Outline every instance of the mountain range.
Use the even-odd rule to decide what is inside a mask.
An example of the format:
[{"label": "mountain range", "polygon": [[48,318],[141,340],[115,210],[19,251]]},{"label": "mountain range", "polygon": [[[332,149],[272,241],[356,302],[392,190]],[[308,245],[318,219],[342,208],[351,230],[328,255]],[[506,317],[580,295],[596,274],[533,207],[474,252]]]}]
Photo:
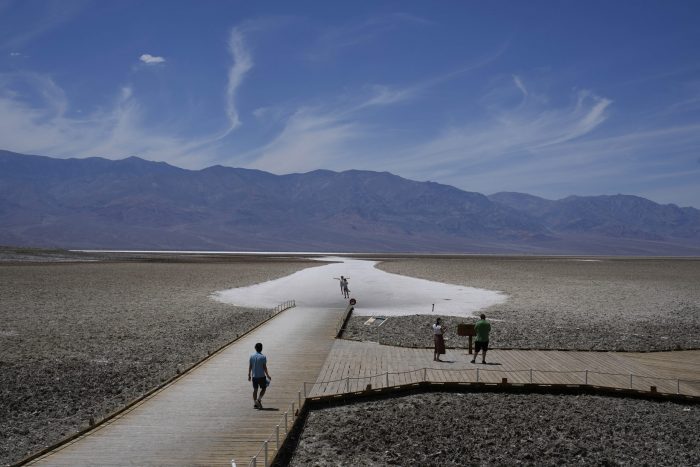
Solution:
[{"label": "mountain range", "polygon": [[649,255],[700,255],[700,209],[659,204],[636,196],[572,196],[554,201],[526,194],[505,192],[488,196],[437,183],[408,180],[386,172],[318,170],[301,174],[276,175],[262,171],[215,166],[199,170],[186,170],[163,163],[132,157],[117,161],[100,158],[62,159],[0,151],[0,244],[81,249],[279,251],[574,254]]}]

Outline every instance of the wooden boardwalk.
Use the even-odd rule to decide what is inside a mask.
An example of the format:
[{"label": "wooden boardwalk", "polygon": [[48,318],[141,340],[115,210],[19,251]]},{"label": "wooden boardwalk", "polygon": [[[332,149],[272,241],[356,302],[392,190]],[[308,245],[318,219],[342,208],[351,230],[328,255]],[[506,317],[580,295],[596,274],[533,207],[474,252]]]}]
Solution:
[{"label": "wooden boardwalk", "polygon": [[[232,344],[193,370],[122,414],[70,443],[36,460],[30,464],[58,466],[186,465],[229,466],[234,458],[239,466],[246,465],[272,433],[290,404],[298,400],[298,392],[304,381],[314,381],[333,344],[336,325],[345,308],[328,310],[293,308],[281,313],[262,326]],[[248,359],[257,341],[263,344],[273,382],[263,400],[265,410],[260,411],[253,408],[251,383],[247,381]],[[274,437],[269,453],[275,455]]]},{"label": "wooden boardwalk", "polygon": [[[305,382],[317,382],[307,385],[309,397],[364,390],[370,383],[374,389],[428,380],[438,382],[478,381],[498,383],[503,377],[514,383],[558,383],[629,387],[632,373],[632,388],[647,390],[655,384],[660,392],[681,393],[700,396],[700,351],[636,354],[606,352],[518,351],[492,350],[488,351],[488,365],[474,364],[464,350],[448,350],[444,363],[432,362],[432,349],[414,349],[385,346],[370,342],[334,340],[337,323],[345,310],[340,308],[329,310],[294,308],[283,312],[259,328],[248,334],[182,377],[115,418],[73,441],[35,460],[30,464],[57,466],[187,465],[230,466],[232,458],[241,466],[245,466],[275,430],[292,402],[297,402]],[[252,408],[252,388],[247,379],[247,362],[255,342],[263,342],[273,380],[264,402],[266,410],[260,411]],[[269,459],[275,454],[274,437],[269,446]],[[259,456],[257,465],[263,465],[263,455]]]},{"label": "wooden boardwalk", "polygon": [[482,382],[499,383],[504,378],[513,383],[566,384],[586,384],[643,390],[649,390],[651,386],[656,386],[659,392],[676,393],[679,389],[682,394],[700,396],[700,351],[690,351],[642,354],[631,354],[608,352],[490,350],[488,351],[487,365],[470,363],[472,356],[466,354],[466,350],[449,350],[443,358],[448,362],[434,362],[432,349],[415,349],[386,346],[375,343],[338,340],[335,344],[309,395],[313,397],[363,390],[371,383],[373,389],[429,380],[435,382]]}]

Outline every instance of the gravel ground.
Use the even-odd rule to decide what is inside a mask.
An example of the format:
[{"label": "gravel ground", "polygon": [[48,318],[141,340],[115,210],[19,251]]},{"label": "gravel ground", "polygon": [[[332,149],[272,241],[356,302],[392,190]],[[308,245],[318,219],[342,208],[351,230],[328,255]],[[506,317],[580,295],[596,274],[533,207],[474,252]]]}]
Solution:
[{"label": "gravel ground", "polygon": [[[0,465],[14,462],[87,426],[90,417],[99,418],[119,408],[265,319],[264,312],[222,304],[208,298],[213,291],[267,281],[319,263],[299,260],[273,260],[202,258],[164,260],[160,257],[125,258],[132,262],[15,264],[23,255],[38,256],[33,252],[15,252],[0,269]],[[409,397],[439,398],[412,403],[410,398],[370,402],[367,410],[362,404],[336,408],[341,414],[313,429],[311,416],[304,437],[334,437],[332,426],[345,431],[325,452],[327,464],[418,464],[483,463],[508,464],[521,451],[524,464],[632,462],[632,453],[652,464],[698,465],[697,408],[678,414],[673,404],[617,399],[555,396],[551,401],[540,395],[456,394],[429,394]],[[497,348],[553,348],[638,350],[700,348],[700,261],[662,260],[611,260],[584,263],[560,259],[468,258],[392,260],[379,265],[382,270],[456,284],[500,290],[511,296],[507,303],[485,310],[493,322],[492,345]],[[361,324],[367,318],[352,318],[346,337],[407,346],[432,346],[430,326],[435,317],[421,315],[393,318],[374,330]],[[471,442],[474,433],[467,430],[477,415],[459,421],[455,404],[488,405],[488,424],[480,441]],[[595,430],[593,441],[571,421],[581,418]],[[411,412],[410,422],[397,417],[410,432],[397,430],[393,420],[404,411]],[[448,346],[466,346],[466,340],[453,334],[448,334]],[[602,406],[601,415],[617,415],[609,421],[587,416]],[[463,319],[445,317],[450,331]],[[544,414],[544,423],[532,424],[533,413]],[[511,420],[513,413],[527,414],[527,422]],[[53,261],[76,260],[59,251]],[[453,435],[454,426],[465,427],[462,436]],[[521,401],[517,412],[508,401]],[[441,421],[457,419],[448,426]]]},{"label": "gravel ground", "polygon": [[302,268],[319,264],[297,260],[257,261],[253,259],[200,262],[191,259],[186,262],[173,262],[14,264],[0,265],[0,453],[0,465],[15,462],[86,427],[91,416],[98,420],[177,374],[178,368],[183,369],[250,329],[266,318],[267,312],[235,307],[209,299],[209,295],[216,290],[253,284],[284,276]]},{"label": "gravel ground", "polygon": [[291,466],[366,465],[442,466],[481,465],[635,465],[686,466],[700,465],[700,411],[697,405],[586,395],[505,394],[500,393],[424,393],[310,411]]},{"label": "gravel ground", "polygon": [[[585,261],[562,258],[481,258],[455,259],[411,259],[386,261],[377,266],[384,271],[448,283],[502,291],[510,296],[507,302],[483,310],[492,323],[490,345],[494,348],[641,351],[690,349],[700,349],[700,260],[664,259],[605,259],[598,261]],[[429,347],[433,345],[430,326],[436,317],[427,314],[391,318],[379,327],[364,326],[367,317],[351,317],[344,338],[375,341],[383,344],[413,347]],[[442,316],[448,330],[447,347],[467,347],[467,338],[456,336],[456,325],[461,322],[476,322],[474,320]],[[440,298],[436,297],[435,310],[439,314]]]}]

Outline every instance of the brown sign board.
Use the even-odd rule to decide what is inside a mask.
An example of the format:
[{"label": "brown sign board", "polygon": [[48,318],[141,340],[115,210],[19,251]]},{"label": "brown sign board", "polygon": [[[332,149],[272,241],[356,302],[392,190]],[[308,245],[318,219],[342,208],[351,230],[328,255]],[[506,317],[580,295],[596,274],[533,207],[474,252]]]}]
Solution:
[{"label": "brown sign board", "polygon": [[457,327],[457,334],[460,336],[475,336],[475,325],[473,324],[460,323]]}]

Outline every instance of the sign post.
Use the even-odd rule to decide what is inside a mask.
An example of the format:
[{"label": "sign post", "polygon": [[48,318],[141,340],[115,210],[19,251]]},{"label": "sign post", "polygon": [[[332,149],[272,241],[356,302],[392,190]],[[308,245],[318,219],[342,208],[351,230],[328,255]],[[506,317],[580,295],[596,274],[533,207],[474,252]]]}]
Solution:
[{"label": "sign post", "polygon": [[469,355],[473,354],[473,344],[472,339],[475,334],[475,324],[459,323],[457,329],[457,334],[460,336],[468,336]]}]

